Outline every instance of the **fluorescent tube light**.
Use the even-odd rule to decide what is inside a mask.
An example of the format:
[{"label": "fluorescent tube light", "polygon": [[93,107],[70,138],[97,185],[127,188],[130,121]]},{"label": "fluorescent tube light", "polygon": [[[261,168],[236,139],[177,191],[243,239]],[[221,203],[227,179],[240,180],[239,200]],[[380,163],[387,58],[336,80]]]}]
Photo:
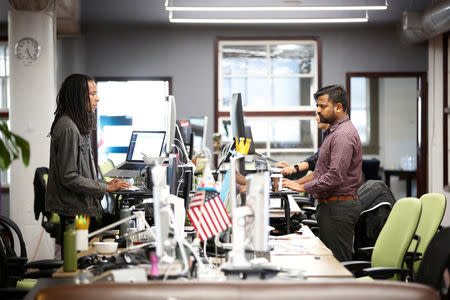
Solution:
[{"label": "fluorescent tube light", "polygon": [[205,19],[197,18],[199,19],[187,18],[170,18],[169,21],[173,23],[212,23],[235,24],[259,24],[263,23],[268,24],[284,24],[307,23],[359,23],[368,22],[368,17],[363,17],[361,18],[322,18],[288,19]]},{"label": "fluorescent tube light", "polygon": [[319,6],[297,7],[268,7],[270,6],[262,7],[184,7],[170,6],[166,6],[166,11],[354,11],[377,10],[385,10],[389,7],[386,4],[381,6]]},{"label": "fluorescent tube light", "polygon": [[168,11],[356,11],[379,10],[386,10],[388,6],[387,0],[385,0],[384,5],[334,5],[328,6],[329,5],[313,6],[315,5],[295,6],[290,5],[282,6],[263,6],[265,5],[257,6],[205,6],[178,6],[169,4],[169,0],[166,0],[165,5],[165,9]]},{"label": "fluorescent tube light", "polygon": [[236,18],[216,18],[178,17],[173,16],[174,12],[170,10],[169,15],[169,21],[172,23],[206,23],[229,24],[295,24],[318,23],[359,23],[368,22],[368,13],[366,10],[365,16],[359,17],[325,17],[297,18],[293,17],[279,18],[265,18],[267,17],[259,18],[250,18],[246,17]]}]

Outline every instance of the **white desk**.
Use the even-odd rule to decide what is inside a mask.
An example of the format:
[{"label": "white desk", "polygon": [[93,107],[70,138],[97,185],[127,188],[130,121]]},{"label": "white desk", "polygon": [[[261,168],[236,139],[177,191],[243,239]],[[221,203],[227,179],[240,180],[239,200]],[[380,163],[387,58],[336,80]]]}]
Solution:
[{"label": "white desk", "polygon": [[339,263],[334,257],[331,252],[323,243],[319,238],[315,236],[307,226],[303,225],[301,230],[302,234],[300,235],[296,233],[279,237],[272,237],[270,241],[274,248],[271,254],[271,263],[281,267],[286,270],[296,270],[301,271],[309,278],[353,278],[352,273]]}]

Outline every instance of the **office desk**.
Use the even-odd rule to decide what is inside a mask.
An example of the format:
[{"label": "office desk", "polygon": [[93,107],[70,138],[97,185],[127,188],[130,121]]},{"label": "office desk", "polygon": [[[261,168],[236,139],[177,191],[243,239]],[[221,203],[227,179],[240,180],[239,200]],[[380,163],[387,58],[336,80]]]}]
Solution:
[{"label": "office desk", "polygon": [[390,176],[393,175],[391,176],[405,177],[407,186],[406,187],[406,195],[407,197],[411,197],[412,183],[412,179],[416,177],[416,170],[411,171],[405,170],[394,170],[386,169],[388,170],[384,170],[385,178],[385,182],[388,187],[390,187]]},{"label": "office desk", "polygon": [[[323,243],[319,238],[315,236],[307,226],[303,225],[301,230],[302,234],[298,235],[297,233],[285,236],[271,238],[271,244],[274,244],[274,251],[271,252],[271,262],[275,265],[279,266],[287,270],[291,270],[304,271],[304,275],[308,278],[353,278],[352,273],[339,263],[328,248]],[[283,244],[283,240],[288,243]]]}]

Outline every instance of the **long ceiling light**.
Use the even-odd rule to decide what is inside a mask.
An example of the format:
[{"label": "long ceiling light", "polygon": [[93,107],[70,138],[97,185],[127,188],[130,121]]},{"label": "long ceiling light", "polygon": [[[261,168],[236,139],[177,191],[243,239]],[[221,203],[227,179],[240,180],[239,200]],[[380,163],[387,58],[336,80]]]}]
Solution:
[{"label": "long ceiling light", "polygon": [[330,6],[326,5],[316,6],[295,6],[291,5],[283,6],[226,6],[175,6],[169,3],[171,1],[166,0],[165,7],[166,11],[356,11],[379,10],[386,10],[388,6],[387,0],[385,0],[384,5],[334,5]]},{"label": "long ceiling light", "polygon": [[361,23],[368,22],[368,15],[367,10],[364,16],[354,17],[330,17],[324,18],[320,17],[314,18],[221,18],[191,18],[173,17],[173,11],[169,11],[169,21],[172,23],[203,23],[226,24],[292,24],[325,23]]}]

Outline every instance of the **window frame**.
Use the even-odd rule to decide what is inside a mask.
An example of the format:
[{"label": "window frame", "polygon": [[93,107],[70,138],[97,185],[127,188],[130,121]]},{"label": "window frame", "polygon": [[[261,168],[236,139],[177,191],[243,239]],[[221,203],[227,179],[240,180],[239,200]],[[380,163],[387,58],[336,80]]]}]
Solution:
[{"label": "window frame", "polygon": [[[221,109],[223,108],[218,106],[222,103],[219,102],[219,82],[222,78],[219,68],[219,60],[221,59],[219,52],[220,43],[224,41],[228,43],[235,42],[238,44],[242,44],[246,42],[265,42],[267,43],[276,41],[277,42],[284,42],[315,41],[317,48],[317,75],[312,77],[317,80],[317,88],[319,89],[322,85],[322,47],[320,38],[313,36],[300,36],[278,37],[265,36],[257,37],[228,37],[218,36],[215,41],[214,52],[214,121],[214,131],[218,132],[220,118],[225,118],[229,117],[229,109]],[[314,118],[316,110],[315,106],[298,106],[300,107],[280,110],[254,109],[250,110],[244,108],[244,113],[245,117],[306,117]],[[317,140],[319,140],[313,144],[320,145],[320,137],[318,129]]]}]

